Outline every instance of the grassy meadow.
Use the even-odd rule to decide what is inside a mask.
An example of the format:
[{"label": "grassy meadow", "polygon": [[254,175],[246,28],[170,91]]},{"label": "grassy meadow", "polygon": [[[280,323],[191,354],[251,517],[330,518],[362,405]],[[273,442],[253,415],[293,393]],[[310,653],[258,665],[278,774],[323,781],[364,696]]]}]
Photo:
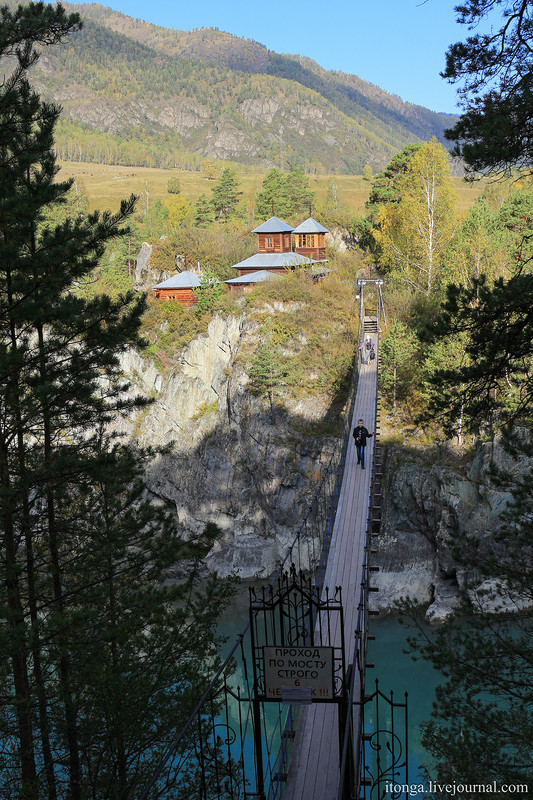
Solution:
[{"label": "grassy meadow", "polygon": [[[167,188],[169,178],[179,178],[182,193],[193,205],[203,192],[209,197],[214,181],[207,178],[203,172],[195,172],[176,169],[161,169],[145,167],[116,166],[81,162],[62,162],[58,180],[74,177],[79,186],[85,188],[89,201],[89,210],[118,210],[120,201],[133,193],[138,195],[147,189],[150,193],[150,203],[170,197]],[[329,180],[334,178],[342,199],[354,214],[363,214],[371,185],[360,176],[320,174],[309,176],[310,189],[316,193],[318,199],[324,198]],[[245,202],[252,204],[256,193],[261,188],[265,172],[237,172]],[[459,208],[462,213],[468,209],[482,189],[484,184],[477,182],[472,184],[455,177],[459,195]]]}]

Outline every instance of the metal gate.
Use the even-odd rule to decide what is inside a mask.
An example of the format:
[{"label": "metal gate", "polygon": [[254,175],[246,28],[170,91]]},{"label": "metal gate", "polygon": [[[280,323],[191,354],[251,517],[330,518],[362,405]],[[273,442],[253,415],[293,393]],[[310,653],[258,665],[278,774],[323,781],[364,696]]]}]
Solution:
[{"label": "metal gate", "polygon": [[[250,589],[250,620],[253,674],[254,738],[258,798],[282,796],[282,785],[287,776],[290,753],[299,706],[314,703],[333,703],[339,705],[339,722],[343,723],[346,714],[348,693],[344,636],[344,624],[341,591],[338,587],[331,595],[326,588],[322,593],[309,576],[292,566],[288,572],[280,574],[273,588],[266,593]],[[268,704],[278,704],[280,716],[286,715],[285,730],[275,762],[276,768],[267,787],[258,777],[263,775],[263,753],[265,749],[263,715],[268,713]],[[339,724],[339,736],[344,734],[345,724]]]}]

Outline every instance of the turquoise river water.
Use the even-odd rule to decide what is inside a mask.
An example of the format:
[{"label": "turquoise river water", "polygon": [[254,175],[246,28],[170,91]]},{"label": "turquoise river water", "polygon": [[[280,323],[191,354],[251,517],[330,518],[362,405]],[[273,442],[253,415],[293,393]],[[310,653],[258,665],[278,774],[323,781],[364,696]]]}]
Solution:
[{"label": "turquoise river water", "polygon": [[[407,648],[407,639],[413,632],[398,621],[394,616],[370,621],[370,633],[375,636],[375,640],[369,642],[368,660],[376,665],[366,671],[366,688],[367,694],[374,690],[376,677],[379,682],[379,688],[388,698],[392,690],[395,701],[404,701],[404,692],[408,692],[408,752],[409,782],[415,781],[422,765],[430,766],[430,757],[422,747],[420,739],[420,723],[429,718],[434,698],[435,687],[442,681],[442,677],[432,667],[428,662],[422,660],[414,661],[410,655],[405,652]],[[219,628],[219,633],[226,637],[227,641],[222,647],[223,655],[227,654],[235,642],[237,636],[243,629],[248,618],[248,595],[247,591],[236,597],[222,618]],[[374,715],[371,707],[366,714],[365,729],[370,732],[376,729]],[[386,711],[380,720],[380,727],[387,727],[388,721]],[[398,710],[396,714],[397,719],[403,716]]]},{"label": "turquoise river water", "polygon": [[392,690],[395,701],[404,701],[404,692],[408,693],[408,713],[409,783],[415,782],[422,765],[429,767],[431,763],[431,757],[422,747],[420,733],[420,724],[429,718],[434,700],[436,686],[443,681],[443,676],[433,669],[432,665],[423,660],[414,661],[410,655],[405,652],[408,647],[407,638],[413,636],[413,632],[393,616],[384,619],[370,620],[369,632],[377,637],[368,644],[368,661],[374,663],[375,667],[366,670],[366,693],[374,691],[376,677],[379,681],[379,689],[388,696]]}]

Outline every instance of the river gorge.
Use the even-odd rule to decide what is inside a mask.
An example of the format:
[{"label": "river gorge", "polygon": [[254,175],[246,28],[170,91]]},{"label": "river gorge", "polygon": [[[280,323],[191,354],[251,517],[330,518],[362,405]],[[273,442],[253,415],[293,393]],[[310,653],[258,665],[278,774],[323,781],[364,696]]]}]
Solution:
[{"label": "river gorge", "polygon": [[[275,572],[306,513],[337,443],[334,436],[316,434],[317,423],[330,413],[327,397],[313,396],[285,402],[276,408],[274,422],[267,402],[248,390],[248,377],[239,356],[243,345],[259,335],[257,324],[244,314],[239,318],[214,316],[205,335],[197,337],[179,354],[177,370],[164,374],[151,362],[132,350],[123,356],[123,371],[132,381],[132,391],[153,399],[153,403],[133,420],[119,422],[119,428],[145,445],[168,447],[147,469],[146,486],[154,501],[164,503],[173,509],[180,529],[185,538],[201,534],[207,523],[215,523],[220,534],[204,561],[205,569],[223,576],[234,574],[245,580],[265,580]],[[372,595],[372,609],[389,615],[402,597],[428,608],[427,618],[437,623],[455,610],[460,592],[472,578],[453,558],[453,536],[474,535],[483,549],[490,546],[501,522],[500,516],[512,496],[494,478],[493,470],[512,478],[523,473],[530,464],[527,458],[510,456],[499,439],[479,443],[469,454],[447,446],[428,448],[396,444],[386,449],[381,528],[372,562],[380,568],[372,581],[380,591]],[[320,537],[311,520],[309,536]],[[284,313],[282,305],[271,313]]]}]

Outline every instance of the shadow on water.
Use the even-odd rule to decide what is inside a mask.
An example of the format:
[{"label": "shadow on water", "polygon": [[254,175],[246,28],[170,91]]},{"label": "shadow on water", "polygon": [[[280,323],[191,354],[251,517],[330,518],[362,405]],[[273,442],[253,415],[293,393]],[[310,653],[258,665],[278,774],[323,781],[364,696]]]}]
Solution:
[{"label": "shadow on water", "polygon": [[[416,782],[422,766],[430,766],[432,756],[422,747],[420,725],[430,717],[436,686],[443,682],[443,675],[435,670],[430,662],[422,659],[415,661],[405,651],[408,646],[407,639],[413,636],[412,629],[400,623],[396,617],[371,620],[369,627],[370,633],[375,636],[375,640],[368,643],[368,661],[376,665],[366,671],[366,690],[367,694],[375,690],[375,680],[378,679],[380,690],[388,696],[393,692],[395,702],[403,701],[405,692],[408,692],[408,726],[409,746],[408,769],[410,782]],[[365,724],[370,730],[374,724],[372,712],[366,716]]]},{"label": "shadow on water", "polygon": [[[395,702],[403,702],[406,690],[408,694],[408,729],[409,743],[408,772],[410,782],[417,782],[421,767],[431,765],[431,755],[424,750],[421,741],[420,724],[429,719],[437,685],[443,682],[443,676],[428,662],[422,659],[415,661],[406,653],[408,637],[413,635],[412,629],[400,623],[396,617],[373,619],[370,623],[370,633],[377,637],[368,644],[368,661],[374,663],[376,667],[366,670],[366,694],[375,690],[375,679],[379,680],[379,688],[388,697],[392,690]],[[224,657],[231,649],[237,636],[241,632],[248,617],[249,598],[247,586],[243,584],[238,594],[220,620],[218,633],[228,639],[221,647],[221,652]],[[371,733],[375,728],[374,710],[370,707],[366,713],[365,729]],[[247,757],[253,759],[253,734],[250,726],[247,733]],[[272,719],[267,721],[266,727],[270,731],[277,718],[277,704],[271,709]],[[388,724],[386,712],[381,719],[380,726]],[[237,664],[237,676],[243,680]],[[396,716],[401,729],[400,712]]]}]

